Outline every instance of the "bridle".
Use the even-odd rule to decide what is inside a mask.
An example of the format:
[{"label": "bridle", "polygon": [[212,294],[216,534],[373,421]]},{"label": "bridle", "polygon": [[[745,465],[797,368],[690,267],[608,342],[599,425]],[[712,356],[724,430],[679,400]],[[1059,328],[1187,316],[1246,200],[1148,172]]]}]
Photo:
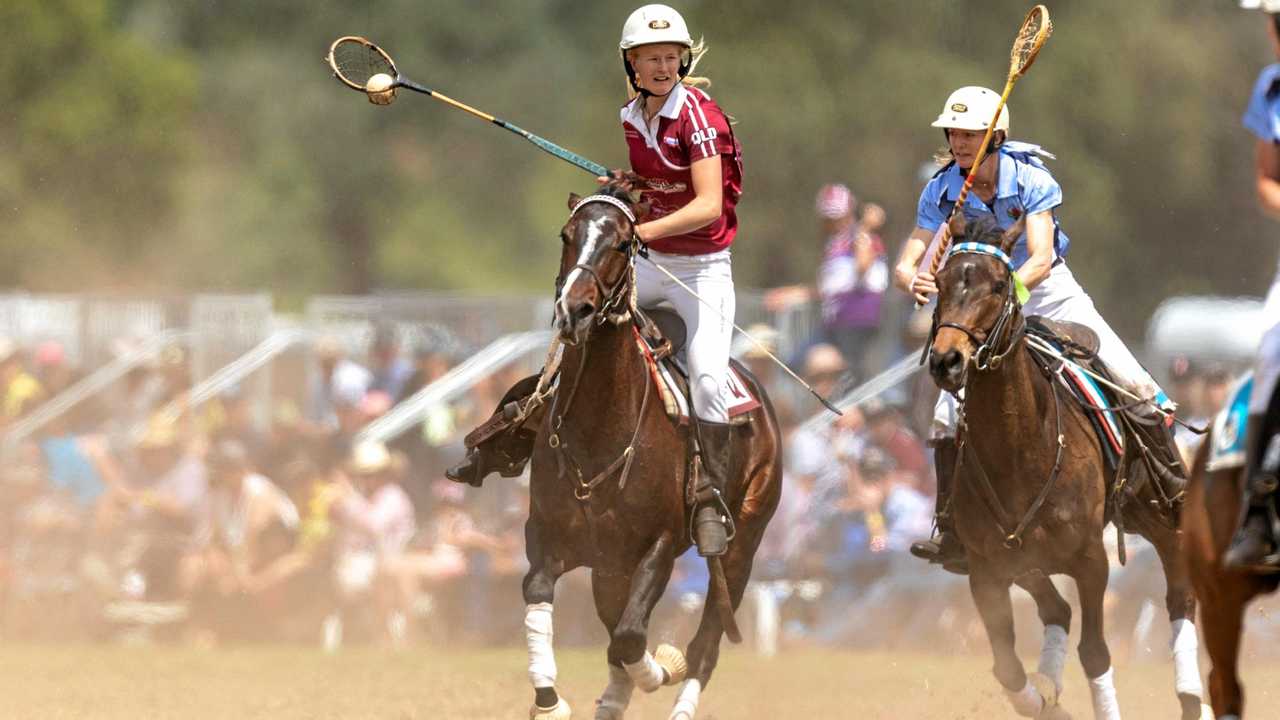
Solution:
[{"label": "bridle", "polygon": [[[1009,255],[996,246],[975,242],[962,242],[954,245],[948,254],[948,258],[963,254],[978,254],[997,258],[1008,268],[1010,276],[1007,283],[1004,302],[1000,313],[989,330],[975,329],[960,323],[939,321],[940,305],[935,310],[933,336],[940,328],[951,328],[963,332],[977,347],[971,360],[978,371],[998,369],[1003,360],[1016,346],[1026,328],[1025,319],[1018,311],[1019,307],[1013,275],[1015,269]],[[931,336],[929,346],[933,345]]]},{"label": "bridle", "polygon": [[[571,209],[570,220],[584,207],[590,204],[599,203],[611,205],[621,211],[630,223],[630,237],[617,247],[609,247],[608,250],[623,253],[628,258],[628,269],[622,273],[616,283],[608,290],[593,266],[580,262],[573,265],[569,271],[580,270],[592,279],[602,300],[601,308],[598,312],[597,324],[603,324],[606,320],[618,325],[630,319],[630,307],[633,303],[634,287],[635,257],[644,252],[642,243],[635,234],[637,219],[633,210],[624,200],[606,194],[594,194],[583,198]],[[563,289],[564,275],[557,280],[557,299]],[[619,306],[627,302],[627,307],[619,311]],[[631,292],[624,292],[628,285],[629,280]]]},{"label": "bridle", "polygon": [[[1026,330],[1025,318],[1021,315],[1013,274],[1015,270],[1011,258],[999,247],[979,242],[964,242],[953,245],[947,258],[961,254],[975,254],[993,257],[1001,261],[1009,271],[1003,307],[1000,314],[988,330],[974,329],[959,323],[938,321],[938,310],[935,309],[934,332],[943,327],[956,329],[966,334],[977,347],[972,359],[975,367],[979,372],[998,369],[1006,356],[1013,352]],[[1023,537],[1055,486],[1061,471],[1066,439],[1062,431],[1062,412],[1057,383],[1049,382],[1053,402],[1055,426],[1053,433],[1055,456],[1049,476],[1030,506],[1015,522],[1010,522],[1014,516],[1007,509],[976,454],[972,455],[976,472],[972,473],[977,480],[977,490],[1003,540],[1005,550],[1018,551],[1023,547]],[[958,457],[953,472],[952,487],[955,487],[966,456],[967,424],[964,398],[956,393],[960,417],[956,437]]]}]

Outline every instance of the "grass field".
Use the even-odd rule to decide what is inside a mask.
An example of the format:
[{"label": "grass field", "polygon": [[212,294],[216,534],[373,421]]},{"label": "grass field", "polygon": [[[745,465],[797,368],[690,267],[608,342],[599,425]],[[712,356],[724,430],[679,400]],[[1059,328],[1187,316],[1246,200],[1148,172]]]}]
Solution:
[{"label": "grass field", "polygon": [[[381,720],[525,718],[531,694],[525,675],[522,649],[454,651],[444,647],[400,652],[356,648],[331,657],[307,648],[257,648],[198,650],[170,647],[11,647],[0,648],[0,718],[136,720],[142,719],[230,720],[243,718]],[[971,720],[1014,717],[989,672],[986,656],[957,657],[793,651],[769,660],[739,650],[727,651],[699,710],[701,719],[791,718],[924,719]],[[1150,720],[1176,717],[1171,665],[1152,663],[1117,668],[1119,697],[1127,720]],[[606,683],[602,649],[559,651],[561,691],[574,707],[574,718],[591,718],[594,699]],[[1247,667],[1252,717],[1280,717],[1280,666]],[[1077,719],[1092,718],[1087,689],[1077,662],[1068,667],[1063,705]],[[662,720],[674,699],[674,689],[665,688],[651,696],[636,695],[629,718]]]}]

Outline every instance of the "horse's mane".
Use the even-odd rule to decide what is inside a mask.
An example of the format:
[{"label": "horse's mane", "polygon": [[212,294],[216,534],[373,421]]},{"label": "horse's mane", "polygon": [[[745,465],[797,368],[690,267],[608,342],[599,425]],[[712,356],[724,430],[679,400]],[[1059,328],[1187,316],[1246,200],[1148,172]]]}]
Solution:
[{"label": "horse's mane", "polygon": [[633,205],[636,201],[632,191],[630,182],[626,180],[611,180],[600,188],[595,194],[617,198]]},{"label": "horse's mane", "polygon": [[1004,231],[998,224],[994,216],[987,214],[983,214],[976,217],[965,216],[965,241],[974,242],[1001,247],[1004,240]]}]

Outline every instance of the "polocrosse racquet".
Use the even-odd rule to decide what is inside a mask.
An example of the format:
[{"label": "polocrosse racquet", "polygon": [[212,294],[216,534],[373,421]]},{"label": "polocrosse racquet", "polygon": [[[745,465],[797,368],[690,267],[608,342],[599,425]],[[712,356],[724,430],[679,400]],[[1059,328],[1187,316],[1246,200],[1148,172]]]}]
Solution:
[{"label": "polocrosse racquet", "polygon": [[429,96],[473,115],[518,135],[545,151],[596,176],[608,176],[608,169],[528,131],[410,80],[399,73],[391,57],[381,48],[365,38],[357,36],[346,36],[338,39],[331,45],[327,60],[335,76],[348,87],[365,93],[374,104],[389,104],[394,98],[396,88],[402,87]]},{"label": "polocrosse racquet", "polygon": [[950,222],[963,208],[976,176],[986,155],[994,131],[994,127],[1018,79],[1022,77],[1032,65],[1052,31],[1049,12],[1044,5],[1036,5],[1027,15],[1018,32],[1011,50],[1009,71],[1006,84],[993,116],[989,121],[983,140],[949,217],[943,228],[943,235],[930,262],[930,274],[936,275],[942,259],[946,256],[951,243]]}]

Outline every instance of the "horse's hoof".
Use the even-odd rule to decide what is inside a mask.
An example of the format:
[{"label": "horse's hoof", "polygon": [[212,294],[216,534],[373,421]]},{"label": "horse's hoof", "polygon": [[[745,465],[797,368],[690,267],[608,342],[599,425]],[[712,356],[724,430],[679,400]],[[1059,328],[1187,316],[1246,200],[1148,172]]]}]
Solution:
[{"label": "horse's hoof", "polygon": [[654,659],[665,672],[667,677],[663,683],[665,685],[674,685],[684,681],[686,677],[688,668],[686,659],[682,652],[672,645],[662,644],[655,649]]},{"label": "horse's hoof", "polygon": [[[1058,706],[1058,692],[1056,684],[1053,679],[1039,672],[1035,672],[1028,675],[1028,680],[1044,700],[1045,710]],[[1041,717],[1049,717],[1042,712]]]},{"label": "horse's hoof", "polygon": [[559,698],[557,704],[551,708],[540,708],[536,704],[531,707],[530,712],[530,720],[570,720],[571,716],[571,710],[569,705],[563,698]]},{"label": "horse's hoof", "polygon": [[1038,717],[1038,720],[1072,720],[1070,714],[1059,705],[1045,706],[1045,708]]},{"label": "horse's hoof", "polygon": [[1200,709],[1200,720],[1215,720],[1215,715],[1212,707],[1206,704],[1201,704]]},{"label": "horse's hoof", "polygon": [[623,720],[624,716],[624,711],[614,706],[606,706],[597,701],[597,704],[593,720]]}]

